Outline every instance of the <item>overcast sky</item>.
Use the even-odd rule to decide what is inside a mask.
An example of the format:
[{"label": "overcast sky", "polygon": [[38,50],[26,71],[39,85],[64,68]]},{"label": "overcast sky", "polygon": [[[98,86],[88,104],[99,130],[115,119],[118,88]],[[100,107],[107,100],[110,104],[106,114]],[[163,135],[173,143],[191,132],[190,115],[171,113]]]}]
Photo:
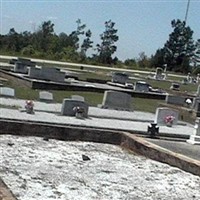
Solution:
[{"label": "overcast sky", "polygon": [[[125,1],[110,0],[104,1],[99,0],[95,1],[81,0],[83,1],[66,1],[50,0],[46,1],[38,0],[20,0],[0,0],[0,34],[7,34],[10,28],[14,28],[18,32],[22,32],[26,30],[33,32],[44,21],[50,20],[55,24],[54,29],[57,34],[64,32],[69,34],[76,29],[76,20],[79,19],[92,31],[92,39],[95,45],[101,41],[99,35],[105,30],[104,22],[111,19],[115,23],[115,27],[118,31],[119,41],[116,43],[118,48],[115,55],[121,60],[138,57],[139,53],[144,51],[148,56],[155,53],[155,51],[163,46],[172,30],[171,25],[171,20],[176,19],[184,20],[187,6],[188,0],[153,0],[145,1],[146,0],[137,1],[133,0]],[[188,15],[187,23],[194,32],[194,40],[200,39],[200,0],[191,0]]]}]

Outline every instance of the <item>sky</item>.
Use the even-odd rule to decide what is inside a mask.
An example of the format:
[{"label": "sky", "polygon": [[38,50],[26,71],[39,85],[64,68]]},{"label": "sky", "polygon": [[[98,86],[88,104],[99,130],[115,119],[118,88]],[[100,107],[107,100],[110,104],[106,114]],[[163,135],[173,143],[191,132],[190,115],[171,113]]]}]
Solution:
[{"label": "sky", "polygon": [[[150,56],[156,52],[156,50],[163,47],[173,29],[171,27],[171,21],[174,19],[180,19],[183,21],[185,17],[188,0],[136,0],[109,0],[105,1],[99,0],[84,0],[80,1],[76,0],[71,1],[67,0],[4,0],[0,0],[0,34],[7,34],[12,27],[18,32],[29,31],[33,32],[45,21],[51,20],[55,24],[54,31],[58,34],[62,32],[69,34],[76,29],[77,25],[76,23],[77,19],[81,19],[82,24],[86,24],[86,30],[90,29],[92,33],[92,39],[94,42],[94,48],[97,43],[100,43],[100,34],[104,32],[105,28],[105,21],[111,20],[115,23],[115,27],[118,31],[119,40],[117,42],[117,52],[114,54],[121,60],[130,59],[139,57],[139,53],[144,52],[148,56]],[[193,36],[194,40],[200,39],[200,0],[190,0],[187,20],[187,24],[194,32]]]}]

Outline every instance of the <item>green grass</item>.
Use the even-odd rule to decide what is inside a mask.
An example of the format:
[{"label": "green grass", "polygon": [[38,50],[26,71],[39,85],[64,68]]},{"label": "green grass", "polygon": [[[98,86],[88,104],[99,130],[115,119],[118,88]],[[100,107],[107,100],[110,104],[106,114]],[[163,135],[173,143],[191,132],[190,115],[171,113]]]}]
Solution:
[{"label": "green grass", "polygon": [[156,112],[156,108],[158,107],[160,103],[164,103],[166,101],[162,100],[153,99],[137,98],[133,98],[133,106],[134,110],[138,111],[142,111],[147,112],[154,113]]}]

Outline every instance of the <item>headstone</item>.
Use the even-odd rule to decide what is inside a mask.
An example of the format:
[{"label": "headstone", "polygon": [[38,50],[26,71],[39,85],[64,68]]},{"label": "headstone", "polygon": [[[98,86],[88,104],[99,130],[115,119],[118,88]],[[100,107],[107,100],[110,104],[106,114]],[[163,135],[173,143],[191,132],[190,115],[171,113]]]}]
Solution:
[{"label": "headstone", "polygon": [[149,92],[149,87],[151,86],[147,83],[142,81],[137,81],[135,84],[134,90],[140,92]]},{"label": "headstone", "polygon": [[170,87],[171,90],[174,90],[179,91],[180,89],[180,84],[176,83],[172,83]]},{"label": "headstone", "polygon": [[183,106],[185,103],[185,99],[187,98],[180,96],[170,95],[166,95],[165,101],[167,102],[165,103],[171,104]]},{"label": "headstone", "polygon": [[115,72],[112,77],[112,81],[113,83],[117,83],[125,85],[128,80],[128,78],[129,78],[127,74],[118,72]]},{"label": "headstone", "polygon": [[197,100],[195,104],[194,111],[196,113],[196,117],[200,117],[200,100]]},{"label": "headstone", "polygon": [[163,74],[162,76],[163,69],[158,67],[156,69],[155,79],[159,80],[163,80],[164,76]]},{"label": "headstone", "polygon": [[61,72],[59,69],[51,67],[43,67],[41,68],[31,67],[29,68],[28,77],[31,78],[38,79],[42,80],[58,82],[64,82],[65,80],[65,72]]},{"label": "headstone", "polygon": [[189,72],[186,78],[187,78],[188,83],[191,83],[192,82],[192,78],[190,72]]},{"label": "headstone", "polygon": [[28,73],[28,66],[21,62],[17,61],[15,64],[14,68],[14,72],[19,73],[25,73],[23,74]]},{"label": "headstone", "polygon": [[125,110],[129,111],[132,110],[131,107],[132,100],[131,95],[130,95],[126,93],[114,91],[106,91],[105,90],[102,104],[102,108],[114,109],[121,110]]},{"label": "headstone", "polygon": [[191,108],[192,106],[192,108],[196,113],[198,110],[198,105],[200,101],[200,97],[195,97],[194,99],[193,97],[193,102]]},{"label": "headstone", "polygon": [[15,96],[15,90],[13,88],[5,87],[1,87],[0,90],[0,95],[4,96],[13,97]]},{"label": "headstone", "polygon": [[189,140],[187,140],[188,143],[193,144],[199,144],[200,146],[200,118],[197,118],[195,122],[195,124],[193,134],[191,134]]},{"label": "headstone", "polygon": [[199,97],[200,97],[200,86],[199,84],[197,89],[196,96]]},{"label": "headstone", "polygon": [[40,91],[39,93],[39,97],[40,101],[51,102],[53,101],[53,94],[47,91]]},{"label": "headstone", "polygon": [[63,101],[61,111],[61,115],[68,116],[75,116],[76,114],[76,110],[75,108],[79,107],[84,109],[84,113],[83,115],[84,117],[88,117],[88,111],[89,107],[87,103],[86,102],[72,99],[63,99]]},{"label": "headstone", "polygon": [[170,116],[172,116],[174,118],[173,123],[175,125],[177,124],[178,120],[179,112],[176,110],[164,107],[160,107],[162,108],[157,108],[156,112],[155,117],[154,123],[157,123],[159,125],[166,125],[166,118]]},{"label": "headstone", "polygon": [[77,95],[73,95],[72,94],[71,99],[81,101],[85,101],[84,97]]}]

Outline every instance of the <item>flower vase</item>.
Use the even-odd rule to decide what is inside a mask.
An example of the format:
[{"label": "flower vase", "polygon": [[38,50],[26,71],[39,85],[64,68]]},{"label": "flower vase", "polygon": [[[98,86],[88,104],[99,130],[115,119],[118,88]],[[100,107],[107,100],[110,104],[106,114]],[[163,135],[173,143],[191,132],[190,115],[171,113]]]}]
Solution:
[{"label": "flower vase", "polygon": [[168,127],[172,127],[173,122],[167,122],[166,125]]}]

